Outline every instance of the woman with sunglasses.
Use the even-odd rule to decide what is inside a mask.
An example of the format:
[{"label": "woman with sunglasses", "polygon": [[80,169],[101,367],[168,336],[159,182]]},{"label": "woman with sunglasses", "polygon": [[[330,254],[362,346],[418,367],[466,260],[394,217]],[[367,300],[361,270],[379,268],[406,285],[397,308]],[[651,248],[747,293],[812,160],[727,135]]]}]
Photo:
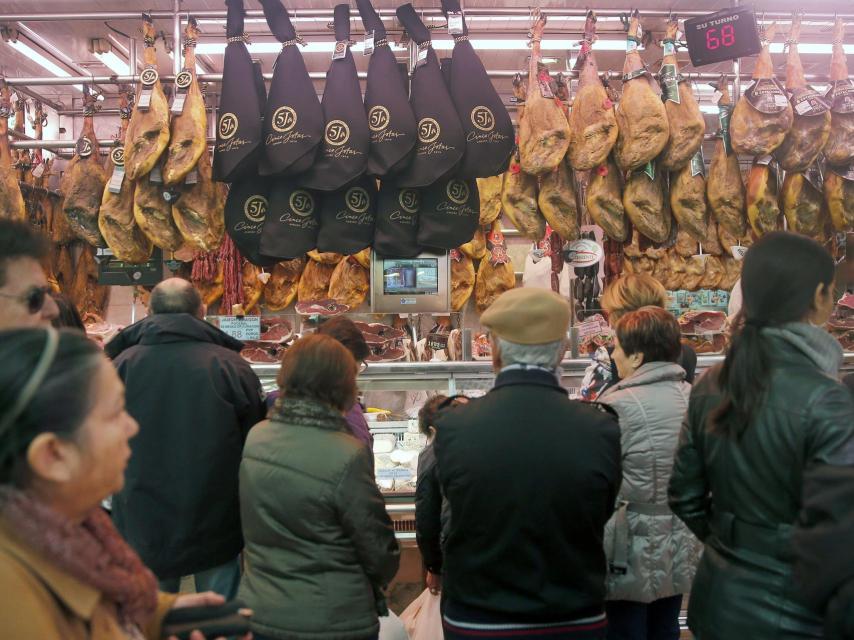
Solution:
[{"label": "woman with sunglasses", "polygon": [[0,330],[44,326],[48,326],[59,314],[58,308],[50,294],[51,290],[41,263],[47,256],[48,246],[46,239],[25,223],[0,219]]},{"label": "woman with sunglasses", "polygon": [[[124,409],[124,387],[110,363],[96,344],[75,331],[57,331],[51,327],[0,332],[0,559],[0,627],[3,638],[50,640],[159,640],[165,615],[174,608],[223,604],[221,596],[211,593],[178,596],[158,593],[156,579],[120,535],[100,505],[103,498],[122,489],[125,468],[130,454],[129,442],[139,427]],[[193,640],[203,640],[202,635],[194,631]]]}]

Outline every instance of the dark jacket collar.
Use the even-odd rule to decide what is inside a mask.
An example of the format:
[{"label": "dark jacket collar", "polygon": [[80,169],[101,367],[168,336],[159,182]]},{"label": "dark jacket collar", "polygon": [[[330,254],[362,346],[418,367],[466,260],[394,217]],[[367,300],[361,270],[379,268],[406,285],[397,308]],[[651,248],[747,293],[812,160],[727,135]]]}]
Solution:
[{"label": "dark jacket collar", "polygon": [[296,398],[282,398],[277,410],[271,418],[274,421],[296,426],[305,426],[334,431],[351,432],[343,415],[338,411],[328,406],[313,400]]},{"label": "dark jacket collar", "polygon": [[105,350],[109,358],[114,358],[126,349],[140,344],[151,345],[184,342],[202,342],[217,345],[239,352],[243,347],[243,343],[229,336],[216,327],[187,313],[151,315],[124,329],[106,345]]},{"label": "dark jacket collar", "polygon": [[530,369],[511,369],[502,371],[497,375],[493,389],[498,389],[503,387],[523,385],[528,385],[548,387],[567,395],[567,391],[559,383],[558,379],[554,373],[538,368]]}]

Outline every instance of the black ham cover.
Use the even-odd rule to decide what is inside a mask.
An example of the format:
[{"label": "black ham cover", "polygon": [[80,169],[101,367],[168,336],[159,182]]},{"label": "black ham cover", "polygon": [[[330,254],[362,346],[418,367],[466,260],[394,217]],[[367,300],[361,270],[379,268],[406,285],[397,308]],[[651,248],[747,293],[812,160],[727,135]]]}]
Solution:
[{"label": "black ham cover", "polygon": [[364,176],[352,184],[335,192],[324,194],[320,216],[320,230],[317,240],[317,250],[322,253],[330,252],[351,255],[371,246],[373,240],[377,198],[376,178]]},{"label": "black ham cover", "polygon": [[250,176],[236,180],[231,184],[225,206],[225,218],[226,230],[243,256],[254,265],[263,267],[275,264],[276,260],[266,258],[259,253],[259,246],[266,219],[269,213],[269,199],[272,180],[258,176]]},{"label": "black ham cover", "polygon": [[257,91],[255,74],[261,72],[253,64],[244,40],[244,0],[226,0],[227,10],[227,23],[226,32],[228,40],[224,56],[222,91],[218,108],[216,144],[214,149],[213,170],[213,180],[230,182],[241,175],[256,169],[259,155],[263,147],[262,125],[266,96],[262,79],[261,92]]},{"label": "black ham cover", "polygon": [[276,39],[283,43],[283,48],[276,61],[267,101],[263,129],[265,149],[259,168],[261,175],[292,175],[304,172],[312,165],[324,132],[324,118],[314,86],[309,76],[299,49],[296,32],[280,0],[261,0],[268,25]]},{"label": "black ham cover", "polygon": [[411,4],[405,4],[397,8],[397,16],[411,37],[419,46],[419,60],[414,69],[411,86],[410,103],[416,116],[418,140],[412,162],[395,179],[401,187],[424,187],[449,174],[461,160],[465,147],[465,136],[455,108],[443,79],[437,56],[430,44],[430,33],[419,18]]},{"label": "black ham cover", "polygon": [[320,202],[322,194],[297,186],[290,181],[277,179],[271,191],[269,211],[261,241],[260,250],[263,255],[283,260],[299,257],[316,248],[319,225]]},{"label": "black ham cover", "polygon": [[336,190],[353,181],[366,171],[370,146],[370,136],[355,62],[349,46],[350,34],[349,5],[339,3],[334,10],[334,23],[336,42],[335,52],[327,73],[322,104],[325,126],[324,136],[315,161],[308,171],[297,179],[304,187],[327,191]]},{"label": "black ham cover", "polygon": [[417,189],[399,187],[390,180],[381,181],[378,199],[373,249],[377,253],[386,257],[409,258],[416,256],[421,252],[417,241],[420,193]]},{"label": "black ham cover", "polygon": [[[467,30],[463,17],[463,34],[454,36],[455,43],[450,71],[449,90],[465,134],[466,143],[464,156],[456,171],[457,176],[465,179],[498,175],[506,171],[515,145],[515,133],[509,113],[490,80],[482,63],[468,39]],[[459,0],[442,0],[442,8],[446,16],[450,13],[461,13]]]},{"label": "black ham cover", "polygon": [[419,211],[419,225],[417,241],[420,246],[447,250],[461,246],[471,239],[479,226],[480,206],[478,188],[475,180],[464,180],[454,177],[441,179],[431,186],[421,190],[421,205]]},{"label": "black ham cover", "polygon": [[369,0],[356,0],[366,33],[373,31],[375,48],[369,62],[364,102],[370,130],[371,143],[367,170],[369,174],[381,177],[391,174],[407,166],[416,142],[416,120],[410,104],[406,77],[398,74],[398,64],[388,42],[384,25]]}]

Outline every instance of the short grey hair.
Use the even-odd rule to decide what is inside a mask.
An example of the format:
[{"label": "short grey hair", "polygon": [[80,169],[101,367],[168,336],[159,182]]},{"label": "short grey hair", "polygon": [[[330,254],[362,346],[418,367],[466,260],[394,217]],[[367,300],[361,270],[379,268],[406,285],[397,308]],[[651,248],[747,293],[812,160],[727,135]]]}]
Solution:
[{"label": "short grey hair", "polygon": [[551,369],[556,368],[562,360],[565,352],[565,340],[560,340],[541,344],[531,345],[518,344],[495,336],[500,352],[501,366],[508,366],[518,364],[543,367]]},{"label": "short grey hair", "polygon": [[172,278],[156,286],[151,294],[149,302],[149,309],[152,314],[169,314],[182,313],[197,314],[202,305],[202,301],[200,293],[189,281]]}]

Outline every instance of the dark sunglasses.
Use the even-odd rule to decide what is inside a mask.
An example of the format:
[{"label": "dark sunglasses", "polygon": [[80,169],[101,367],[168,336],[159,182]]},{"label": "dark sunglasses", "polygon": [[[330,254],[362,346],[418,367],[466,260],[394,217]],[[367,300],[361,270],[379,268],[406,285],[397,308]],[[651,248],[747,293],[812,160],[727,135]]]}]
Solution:
[{"label": "dark sunglasses", "polygon": [[44,286],[40,287],[32,287],[22,294],[13,295],[9,294],[0,294],[1,297],[13,299],[25,304],[29,313],[32,315],[41,311],[45,303],[45,301],[51,290],[50,286]]}]

